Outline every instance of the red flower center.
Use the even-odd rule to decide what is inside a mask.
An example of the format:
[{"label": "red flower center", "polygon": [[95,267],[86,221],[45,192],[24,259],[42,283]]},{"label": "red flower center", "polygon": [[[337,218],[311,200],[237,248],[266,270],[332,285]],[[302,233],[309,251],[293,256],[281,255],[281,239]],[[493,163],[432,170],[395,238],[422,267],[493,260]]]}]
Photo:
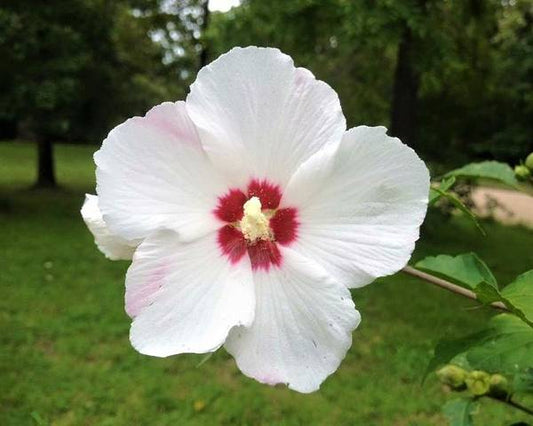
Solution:
[{"label": "red flower center", "polygon": [[[288,245],[296,239],[298,225],[296,208],[278,208],[281,200],[281,192],[280,187],[265,180],[252,179],[248,185],[246,193],[238,189],[231,189],[224,195],[219,197],[218,204],[214,212],[217,218],[226,223],[218,232],[218,244],[223,254],[228,257],[231,263],[238,263],[248,252],[253,270],[261,269],[268,270],[272,265],[278,267],[282,264],[282,257],[278,245]],[[240,222],[243,218],[244,212],[244,204],[253,197],[259,198],[262,211],[269,220],[270,233],[268,238],[251,240],[246,238],[240,228]]]}]

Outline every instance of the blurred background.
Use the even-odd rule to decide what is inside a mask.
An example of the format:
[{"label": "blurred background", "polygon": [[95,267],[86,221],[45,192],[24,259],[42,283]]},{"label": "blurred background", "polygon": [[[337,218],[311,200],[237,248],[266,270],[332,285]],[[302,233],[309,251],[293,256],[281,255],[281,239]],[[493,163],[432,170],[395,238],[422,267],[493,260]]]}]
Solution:
[{"label": "blurred background", "polygon": [[[201,356],[188,355],[161,360],[135,354],[128,341],[129,320],[123,311],[123,282],[128,263],[107,261],[97,250],[79,215],[84,192],[95,193],[93,154],[110,129],[132,115],[141,115],[161,101],[184,99],[199,68],[234,46],[276,46],[338,91],[348,125],[383,125],[417,151],[436,175],[471,161],[494,159],[516,165],[533,150],[533,0],[162,0],[0,0],[0,228],[3,244],[0,259],[0,424],[114,425],[149,424],[383,424],[406,425],[447,424],[439,409],[447,396],[432,377],[422,387],[421,377],[434,343],[447,332],[458,335],[473,331],[490,315],[485,309],[470,310],[473,304],[403,276],[388,277],[352,294],[364,318],[354,337],[354,344],[342,366],[317,393],[305,397],[285,389],[262,386],[242,376],[223,349],[200,366]],[[431,212],[414,256],[477,251],[505,284],[532,264],[533,233],[527,226],[505,226],[489,218],[484,223],[488,236],[482,237],[463,217]],[[476,421],[481,425],[506,424],[526,419],[494,403],[482,411]],[[527,201],[523,209],[531,226],[533,206]]]}]

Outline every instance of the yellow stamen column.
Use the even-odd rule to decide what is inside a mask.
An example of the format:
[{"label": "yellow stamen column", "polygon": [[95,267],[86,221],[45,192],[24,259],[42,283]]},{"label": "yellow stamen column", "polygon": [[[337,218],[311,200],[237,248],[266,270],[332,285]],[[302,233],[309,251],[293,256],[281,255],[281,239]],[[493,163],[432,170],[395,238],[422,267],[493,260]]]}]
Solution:
[{"label": "yellow stamen column", "polygon": [[260,239],[265,240],[271,239],[271,232],[269,224],[269,220],[262,211],[262,206],[259,198],[254,196],[249,199],[243,206],[243,211],[244,215],[239,224],[242,232],[244,236],[248,241],[253,242]]}]

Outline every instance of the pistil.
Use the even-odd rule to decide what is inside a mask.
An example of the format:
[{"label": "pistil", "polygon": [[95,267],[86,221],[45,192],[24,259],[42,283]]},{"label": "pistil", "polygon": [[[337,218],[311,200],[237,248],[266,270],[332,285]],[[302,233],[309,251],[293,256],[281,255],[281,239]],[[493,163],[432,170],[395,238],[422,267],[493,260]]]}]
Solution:
[{"label": "pistil", "polygon": [[269,220],[262,211],[262,207],[260,199],[258,197],[254,196],[244,203],[243,208],[243,216],[239,223],[241,231],[247,240],[252,243],[258,240],[272,240],[272,234],[269,223]]}]

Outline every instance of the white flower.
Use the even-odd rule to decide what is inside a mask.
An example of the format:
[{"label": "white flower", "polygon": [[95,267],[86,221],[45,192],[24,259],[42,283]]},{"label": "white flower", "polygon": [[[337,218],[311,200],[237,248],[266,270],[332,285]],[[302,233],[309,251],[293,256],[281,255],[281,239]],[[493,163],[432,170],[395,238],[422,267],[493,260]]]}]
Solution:
[{"label": "white flower", "polygon": [[81,210],[82,216],[87,226],[95,238],[95,242],[100,251],[108,258],[112,260],[131,259],[136,248],[139,244],[141,240],[126,240],[115,234],[111,234],[103,218],[98,206],[98,197],[90,194],[86,194],[84,203]]},{"label": "white flower", "polygon": [[[124,257],[123,246],[138,246],[126,278],[126,310],[133,319],[130,336],[132,344],[142,354],[164,357],[175,354],[212,352],[224,345],[245,374],[267,384],[283,383],[300,392],[316,391],[324,379],[336,370],[351,344],[351,334],[361,320],[347,289],[366,285],[377,277],[392,274],[404,266],[412,253],[427,206],[429,179],[427,168],[414,152],[395,138],[387,137],[385,128],[361,126],[347,131],[337,94],[304,68],[295,68],[291,59],[275,48],[235,48],[201,70],[185,102],[159,104],[144,117],[134,117],[112,130],[96,155],[98,204],[104,222],[87,219],[100,247],[109,257]],[[112,244],[110,234],[119,238]]]}]

